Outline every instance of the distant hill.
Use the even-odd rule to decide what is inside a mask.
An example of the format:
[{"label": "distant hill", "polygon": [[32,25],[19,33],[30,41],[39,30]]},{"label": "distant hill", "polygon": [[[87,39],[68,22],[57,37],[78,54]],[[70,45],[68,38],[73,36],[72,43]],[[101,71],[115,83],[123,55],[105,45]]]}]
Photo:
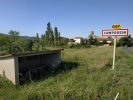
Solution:
[{"label": "distant hill", "polygon": [[[24,36],[19,36],[20,38],[25,39],[29,39],[34,40],[35,38],[36,37]],[[70,38],[62,37],[61,36],[61,40],[68,40]],[[8,36],[8,34],[0,33],[0,36]]]},{"label": "distant hill", "polygon": [[0,33],[0,36],[6,36],[8,34]]},{"label": "distant hill", "polygon": [[[19,36],[20,38],[25,39],[33,39],[31,40],[35,39],[35,37],[25,36]],[[8,36],[8,34],[0,33],[0,36]]]},{"label": "distant hill", "polygon": [[30,39],[34,40],[35,38],[36,37],[24,36],[19,36],[20,38],[25,39]]}]

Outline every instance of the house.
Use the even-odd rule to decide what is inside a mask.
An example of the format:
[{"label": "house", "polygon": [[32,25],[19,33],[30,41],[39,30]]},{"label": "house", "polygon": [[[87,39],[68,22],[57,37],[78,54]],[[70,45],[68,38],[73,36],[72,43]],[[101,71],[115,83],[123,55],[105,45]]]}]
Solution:
[{"label": "house", "polygon": [[109,44],[112,43],[113,39],[108,37],[109,38],[101,37],[96,37],[96,40],[102,43],[105,41],[105,42]]},{"label": "house", "polygon": [[82,37],[75,37],[74,40],[76,44],[81,44],[83,39]]},{"label": "house", "polygon": [[106,38],[102,37],[96,37],[96,40],[102,43],[107,40]]},{"label": "house", "polygon": [[12,54],[8,55],[0,56],[0,73],[1,75],[6,77],[14,83],[12,84],[19,84],[20,76],[21,75],[23,75],[30,72],[33,73],[43,72],[44,71],[46,67],[52,67],[54,68],[58,66],[59,64],[60,66],[61,60],[61,50],[51,50],[47,51],[38,52],[24,53],[20,53]]},{"label": "house", "polygon": [[109,36],[106,41],[109,45],[110,44],[113,42],[113,38],[109,38]]}]

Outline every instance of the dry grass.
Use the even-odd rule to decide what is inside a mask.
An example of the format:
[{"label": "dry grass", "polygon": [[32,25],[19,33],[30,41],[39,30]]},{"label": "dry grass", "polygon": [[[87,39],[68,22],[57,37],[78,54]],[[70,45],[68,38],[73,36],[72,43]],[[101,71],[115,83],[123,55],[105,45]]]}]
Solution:
[{"label": "dry grass", "polygon": [[[132,97],[133,91],[133,76],[132,74],[133,70],[133,66],[132,64],[133,58],[129,57],[123,52],[119,50],[117,50],[117,59],[115,69],[117,70],[111,70],[112,62],[112,56],[113,48],[111,47],[94,47],[96,48],[84,49],[66,49],[62,52],[62,56],[63,62],[65,62],[61,67],[65,68],[65,70],[60,71],[60,73],[52,75],[47,78],[40,80],[37,82],[32,81],[30,84],[22,86],[17,87],[8,87],[11,89],[13,88],[13,91],[10,90],[4,91],[6,93],[2,94],[0,93],[1,98],[6,99],[27,100],[25,99],[32,100],[112,100],[119,91],[120,94],[118,98],[118,99],[123,100],[129,100],[133,99],[133,95]],[[2,89],[1,87],[0,90]]]}]

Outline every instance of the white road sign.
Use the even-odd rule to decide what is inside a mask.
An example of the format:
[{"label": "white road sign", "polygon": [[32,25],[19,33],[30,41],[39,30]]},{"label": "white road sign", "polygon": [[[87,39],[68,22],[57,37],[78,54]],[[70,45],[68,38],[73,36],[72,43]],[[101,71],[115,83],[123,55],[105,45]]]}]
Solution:
[{"label": "white road sign", "polygon": [[108,29],[106,30],[102,30],[102,36],[128,36],[128,29]]}]

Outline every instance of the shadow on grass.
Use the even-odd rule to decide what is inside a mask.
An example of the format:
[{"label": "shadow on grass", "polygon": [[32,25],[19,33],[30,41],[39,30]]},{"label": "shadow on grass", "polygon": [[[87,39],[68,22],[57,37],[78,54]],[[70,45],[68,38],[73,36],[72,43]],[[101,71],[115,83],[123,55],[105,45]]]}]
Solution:
[{"label": "shadow on grass", "polygon": [[57,75],[60,73],[64,73],[69,71],[73,69],[78,67],[79,64],[76,62],[61,62],[60,66],[59,66],[55,68],[48,66],[40,70],[36,69],[36,72],[32,73],[34,72],[29,72],[31,73],[28,72],[24,73],[18,77],[21,77],[19,79],[20,85],[29,84],[29,83],[38,81],[47,79],[47,78],[56,76]]}]

